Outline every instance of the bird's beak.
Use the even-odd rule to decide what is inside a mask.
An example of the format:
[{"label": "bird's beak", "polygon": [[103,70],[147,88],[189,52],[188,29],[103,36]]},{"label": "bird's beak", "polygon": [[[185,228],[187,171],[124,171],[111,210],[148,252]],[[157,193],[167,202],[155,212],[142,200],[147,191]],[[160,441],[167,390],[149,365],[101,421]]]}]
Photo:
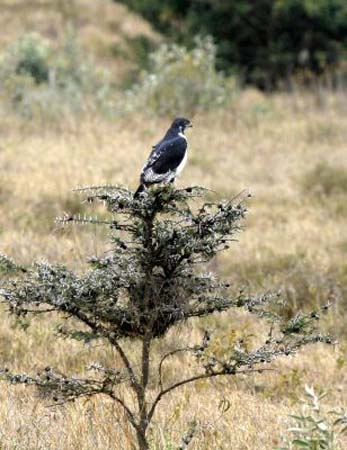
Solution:
[{"label": "bird's beak", "polygon": [[186,126],[189,128],[192,128],[193,126],[193,125],[191,122],[190,124]]}]

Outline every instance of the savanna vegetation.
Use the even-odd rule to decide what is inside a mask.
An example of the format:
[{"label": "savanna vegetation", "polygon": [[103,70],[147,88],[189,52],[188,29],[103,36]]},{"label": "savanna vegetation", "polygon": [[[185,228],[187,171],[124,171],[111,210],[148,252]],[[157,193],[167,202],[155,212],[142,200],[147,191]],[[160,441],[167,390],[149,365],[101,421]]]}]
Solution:
[{"label": "savanna vegetation", "polygon": [[247,0],[224,1],[220,0],[122,0],[122,2],[147,19],[155,28],[175,41],[180,40],[190,46],[197,34],[213,36],[218,46],[218,67],[228,72],[236,71],[245,83],[254,84],[263,89],[270,90],[281,85],[290,87],[293,81],[293,76],[298,76],[307,82],[319,76],[327,75],[337,83],[336,74],[345,64],[347,27],[347,7],[344,0],[261,0],[257,1]]},{"label": "savanna vegetation", "polygon": [[[91,224],[62,227],[53,220],[58,216],[84,215],[90,208],[70,188],[82,185],[118,184],[133,189],[137,184],[139,171],[152,144],[158,140],[174,114],[189,115],[195,126],[189,133],[189,162],[177,186],[203,185],[211,190],[211,201],[233,198],[245,189],[253,195],[247,202],[248,214],[243,229],[230,249],[209,262],[205,269],[231,282],[231,289],[242,289],[245,294],[280,292],[287,318],[298,310],[319,315],[322,329],[336,337],[337,345],[309,345],[297,355],[278,360],[270,366],[275,370],[218,379],[212,383],[202,379],[165,398],[153,419],[150,437],[151,449],[176,449],[193,422],[195,432],[188,449],[297,449],[301,439],[303,448],[345,449],[346,372],[347,356],[346,333],[347,238],[346,229],[347,162],[346,157],[347,121],[346,95],[341,84],[337,90],[321,87],[318,95],[298,86],[290,93],[264,94],[254,88],[240,89],[235,76],[223,77],[217,70],[219,47],[209,38],[200,38],[190,47],[168,43],[144,21],[121,5],[107,1],[9,2],[2,0],[0,35],[1,142],[0,147],[0,251],[15,260],[0,258],[1,279],[6,281],[14,268],[22,278],[33,261],[64,264],[79,275],[85,271],[90,254],[102,259],[111,250],[106,228]],[[134,432],[123,410],[105,395],[57,407],[42,390],[40,396],[27,386],[2,384],[0,399],[0,444],[3,449],[133,449]],[[0,325],[2,368],[9,368],[11,373],[34,374],[51,368],[72,376],[85,372],[87,367],[117,367],[122,364],[112,345],[100,345],[99,341],[82,342],[61,333],[61,319],[53,313],[49,318],[41,314],[33,320],[27,315],[10,316],[3,304]],[[166,337],[168,344],[155,343],[159,355],[188,342],[199,343],[205,329],[212,330],[211,351],[221,354],[240,340],[250,349],[267,329],[247,311],[233,310],[171,329]],[[177,376],[186,360],[180,357],[167,361],[166,376]],[[102,207],[92,205],[92,214],[107,219]],[[139,70],[137,61],[145,45],[147,49]],[[319,308],[329,302],[332,306],[325,316]],[[302,406],[305,384],[308,401]],[[124,388],[129,403],[134,400]],[[165,85],[164,71],[171,84]],[[136,352],[128,341],[127,350]],[[148,60],[146,52],[154,50]]]}]

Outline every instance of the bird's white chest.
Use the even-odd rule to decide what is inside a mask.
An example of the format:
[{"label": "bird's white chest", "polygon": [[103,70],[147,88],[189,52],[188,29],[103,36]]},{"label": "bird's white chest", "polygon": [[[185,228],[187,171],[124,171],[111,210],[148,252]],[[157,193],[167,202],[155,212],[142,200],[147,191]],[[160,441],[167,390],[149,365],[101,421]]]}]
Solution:
[{"label": "bird's white chest", "polygon": [[187,138],[184,133],[180,132],[177,134],[184,139],[185,139],[186,143],[187,142]]},{"label": "bird's white chest", "polygon": [[176,175],[180,175],[180,174],[184,168],[187,162],[188,153],[188,149],[186,149],[184,157],[181,162],[177,167],[175,173],[176,171]]},{"label": "bird's white chest", "polygon": [[[175,170],[176,176],[180,175],[180,174],[184,168],[187,162],[188,152],[188,147],[185,152],[185,153],[184,157],[179,165]],[[178,135],[183,138],[187,143],[187,138],[184,133],[180,132],[179,131]]]}]

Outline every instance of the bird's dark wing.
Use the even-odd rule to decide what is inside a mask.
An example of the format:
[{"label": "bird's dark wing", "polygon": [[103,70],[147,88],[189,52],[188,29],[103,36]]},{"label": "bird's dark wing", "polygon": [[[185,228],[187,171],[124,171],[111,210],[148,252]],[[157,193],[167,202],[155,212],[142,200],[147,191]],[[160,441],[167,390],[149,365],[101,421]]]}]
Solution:
[{"label": "bird's dark wing", "polygon": [[149,157],[146,165],[143,170],[144,171],[151,168],[155,173],[159,174],[163,174],[176,169],[182,161],[185,155],[187,147],[187,140],[180,136],[178,136],[169,140],[165,140],[158,143],[152,151]]}]

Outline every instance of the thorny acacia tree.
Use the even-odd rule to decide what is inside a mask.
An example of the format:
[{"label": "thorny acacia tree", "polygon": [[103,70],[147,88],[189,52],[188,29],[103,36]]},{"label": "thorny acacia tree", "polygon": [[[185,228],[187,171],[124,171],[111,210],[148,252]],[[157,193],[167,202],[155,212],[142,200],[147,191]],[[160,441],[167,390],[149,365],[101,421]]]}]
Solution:
[{"label": "thorny acacia tree", "polygon": [[[283,355],[291,355],[304,345],[319,341],[330,342],[329,338],[321,335],[315,328],[318,312],[297,315],[288,320],[282,320],[275,308],[278,296],[274,295],[253,296],[240,292],[231,296],[226,282],[218,280],[215,274],[197,271],[197,267],[205,264],[219,252],[226,249],[241,228],[246,209],[241,201],[238,205],[236,200],[217,203],[201,201],[204,191],[200,188],[175,189],[170,186],[152,190],[135,200],[131,191],[117,187],[95,187],[80,189],[90,202],[100,201],[105,203],[111,215],[109,220],[85,219],[66,217],[61,222],[90,222],[109,226],[112,250],[101,257],[90,257],[90,270],[80,276],[63,266],[44,263],[37,264],[2,287],[1,294],[11,312],[20,315],[59,312],[65,320],[59,331],[62,335],[88,342],[97,339],[111,345],[118,354],[123,367],[105,367],[95,362],[89,367],[96,375],[76,377],[48,368],[34,376],[3,371],[3,376],[13,383],[24,383],[34,385],[46,396],[51,396],[58,404],[103,393],[116,402],[124,411],[134,430],[139,450],[149,449],[148,431],[153,417],[162,398],[182,386],[199,380],[263,370],[266,364]],[[154,340],[164,340],[170,328],[191,319],[229,310],[234,308],[242,308],[259,317],[270,321],[268,333],[259,347],[248,349],[241,340],[235,342],[222,358],[210,353],[210,332],[201,333],[201,342],[183,347],[170,345],[169,350],[160,355],[153,354]],[[194,370],[183,364],[180,373],[169,376],[164,369],[168,359],[183,355],[191,355],[195,360]],[[126,382],[136,399],[132,402],[123,396],[121,387]],[[181,448],[186,448],[193,435],[188,432],[183,438]],[[140,361],[135,361],[134,352],[128,352],[140,344]],[[1,263],[6,266],[6,258]]]}]

